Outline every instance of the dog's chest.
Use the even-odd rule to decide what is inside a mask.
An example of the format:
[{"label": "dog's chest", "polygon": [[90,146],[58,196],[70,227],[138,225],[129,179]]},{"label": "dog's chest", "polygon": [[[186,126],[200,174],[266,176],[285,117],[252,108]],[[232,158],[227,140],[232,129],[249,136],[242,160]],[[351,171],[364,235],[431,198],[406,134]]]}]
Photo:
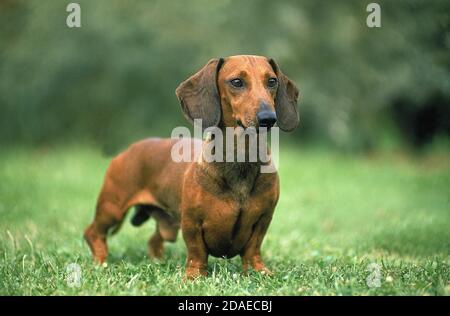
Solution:
[{"label": "dog's chest", "polygon": [[254,226],[261,216],[261,209],[252,207],[251,198],[242,202],[236,201],[232,201],[227,208],[213,209],[204,219],[202,226],[204,240],[210,254],[217,257],[233,257],[241,251],[247,243],[253,231]]},{"label": "dog's chest", "polygon": [[221,177],[221,184],[220,188],[222,194],[226,195],[237,202],[238,204],[242,204],[246,202],[250,196],[255,186],[259,173],[259,168],[257,165],[241,164],[232,164],[223,170]]},{"label": "dog's chest", "polygon": [[201,203],[204,210],[203,229],[205,242],[210,253],[215,256],[233,256],[240,251],[247,241],[250,236],[253,226],[260,216],[258,213],[260,210],[252,206],[252,192],[258,180],[259,173],[259,169],[252,165],[238,164],[229,164],[225,165],[218,165],[213,169],[200,174],[199,180],[204,190],[205,190],[219,202],[217,203]]}]

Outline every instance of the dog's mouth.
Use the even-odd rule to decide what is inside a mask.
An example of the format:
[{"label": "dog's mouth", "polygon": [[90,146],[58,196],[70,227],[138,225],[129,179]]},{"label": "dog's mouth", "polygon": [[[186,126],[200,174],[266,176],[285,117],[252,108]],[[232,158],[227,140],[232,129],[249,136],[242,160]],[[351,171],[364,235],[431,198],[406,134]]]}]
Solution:
[{"label": "dog's mouth", "polygon": [[271,129],[271,127],[264,127],[250,126],[248,127],[244,126],[244,125],[240,119],[239,118],[236,122],[239,127],[241,127],[245,131],[249,128],[254,128],[259,135],[260,131],[269,132]]},{"label": "dog's mouth", "polygon": [[252,130],[256,132],[257,133],[259,133],[259,131],[257,127],[252,125],[248,126],[245,126],[239,118],[236,122],[237,122],[238,127],[241,127],[245,132],[249,131],[253,131]]},{"label": "dog's mouth", "polygon": [[241,120],[239,118],[237,121],[237,125],[241,127],[245,130],[246,128],[243,124]]}]

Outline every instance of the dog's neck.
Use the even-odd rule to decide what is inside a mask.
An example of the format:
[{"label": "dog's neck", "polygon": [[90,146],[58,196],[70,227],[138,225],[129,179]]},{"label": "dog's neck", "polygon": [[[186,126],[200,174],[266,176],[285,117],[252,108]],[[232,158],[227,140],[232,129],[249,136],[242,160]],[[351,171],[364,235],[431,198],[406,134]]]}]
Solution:
[{"label": "dog's neck", "polygon": [[[221,146],[217,146],[219,141],[210,136],[203,141],[202,147],[201,160],[199,166],[200,173],[202,177],[206,178],[208,182],[211,181],[214,183],[209,183],[214,190],[231,192],[232,194],[237,195],[238,199],[243,200],[249,196],[260,174],[261,166],[267,164],[259,159],[259,154],[255,162],[249,162],[249,142],[240,143],[234,138],[234,145],[227,144],[228,141],[226,137],[223,137]],[[216,149],[222,147],[222,153],[223,161],[209,161],[204,157],[211,153],[211,148]],[[227,162],[226,160],[227,148],[232,148],[234,160]],[[238,153],[245,153],[245,161],[241,162],[237,161]],[[257,145],[259,142],[259,134],[256,137]]]}]

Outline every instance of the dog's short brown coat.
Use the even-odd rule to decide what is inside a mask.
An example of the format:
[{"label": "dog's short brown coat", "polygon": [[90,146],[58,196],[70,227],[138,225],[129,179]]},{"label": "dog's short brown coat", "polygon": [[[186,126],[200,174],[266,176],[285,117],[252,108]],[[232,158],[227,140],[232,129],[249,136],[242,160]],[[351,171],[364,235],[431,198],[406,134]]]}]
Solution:
[{"label": "dog's short brown coat", "polygon": [[[162,257],[164,241],[175,241],[180,227],[187,247],[186,278],[193,278],[206,274],[208,255],[232,257],[240,254],[245,272],[250,264],[254,270],[270,273],[261,259],[260,248],[279,197],[279,181],[277,173],[260,173],[261,162],[198,162],[198,157],[193,157],[193,162],[174,162],[171,157],[171,148],[177,140],[169,139],[148,139],[136,143],[113,159],[107,171],[102,189],[98,199],[94,221],[87,228],[84,235],[92,251],[94,259],[101,263],[105,261],[108,253],[106,240],[108,231],[118,229],[130,207],[136,206],[136,214],[132,221],[137,226],[151,216],[157,221],[157,229],[149,241],[149,254],[153,257]],[[256,116],[262,104],[269,110],[276,112],[278,126],[284,131],[292,131],[298,124],[297,102],[298,89],[280,70],[273,60],[258,56],[241,55],[211,60],[198,72],[180,84],[176,92],[186,118],[190,121],[202,119],[204,128],[216,125],[223,130],[227,127],[236,127],[238,122],[245,127],[253,126],[258,127]],[[229,84],[233,78],[239,78],[246,84],[240,90]],[[274,77],[278,79],[276,87],[268,87],[267,80]],[[185,139],[189,146],[202,140]]]}]

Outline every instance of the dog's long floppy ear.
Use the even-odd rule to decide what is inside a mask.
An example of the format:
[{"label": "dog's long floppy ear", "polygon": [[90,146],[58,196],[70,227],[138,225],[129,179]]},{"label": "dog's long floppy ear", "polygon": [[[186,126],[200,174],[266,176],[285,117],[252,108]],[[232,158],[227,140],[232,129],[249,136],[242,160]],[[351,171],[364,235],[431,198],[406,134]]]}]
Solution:
[{"label": "dog's long floppy ear", "polygon": [[176,94],[181,105],[184,115],[188,120],[193,123],[195,119],[202,119],[202,128],[205,129],[205,128],[218,125],[221,117],[221,113],[220,98],[217,85],[217,79],[218,73],[225,59],[221,58],[219,59],[211,59],[203,68],[186,80],[181,83],[176,90]]},{"label": "dog's long floppy ear", "polygon": [[275,108],[277,116],[277,123],[280,128],[284,131],[292,131],[298,126],[299,122],[299,117],[297,109],[297,102],[299,94],[299,91],[295,85],[287,76],[283,74],[274,60],[270,58],[268,61],[272,67],[277,76],[278,80],[278,88],[276,97],[275,102]]}]

